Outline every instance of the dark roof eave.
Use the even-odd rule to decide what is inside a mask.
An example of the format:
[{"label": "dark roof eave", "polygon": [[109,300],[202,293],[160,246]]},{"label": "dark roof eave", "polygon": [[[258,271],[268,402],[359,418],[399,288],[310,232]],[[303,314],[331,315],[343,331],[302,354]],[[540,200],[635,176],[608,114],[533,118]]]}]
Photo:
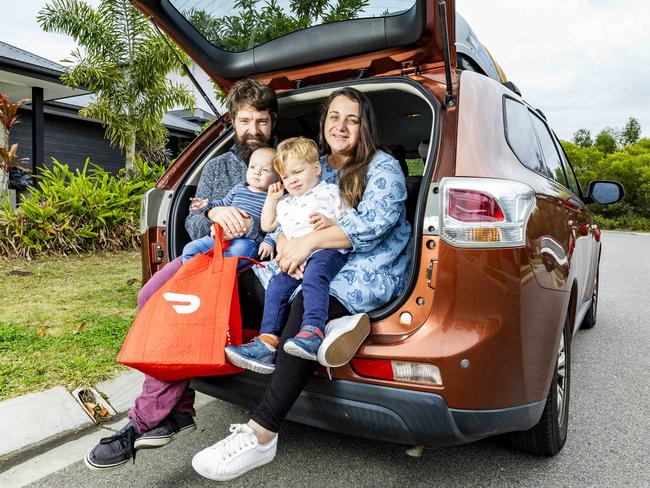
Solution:
[{"label": "dark roof eave", "polygon": [[[56,115],[63,116],[78,116],[78,112],[81,107],[55,101],[46,101],[45,104],[46,112],[48,108],[57,111]],[[162,123],[169,130],[170,135],[181,136],[185,136],[193,138],[196,136],[196,132],[200,130],[200,126],[195,129],[189,129],[184,127],[180,127],[170,124]],[[82,117],[82,119],[93,123],[99,124],[102,122],[86,117]],[[31,110],[31,106],[26,106],[24,110]]]},{"label": "dark roof eave", "polygon": [[[63,84],[60,79],[60,77],[63,73],[63,71],[56,70],[23,62],[9,58],[0,56],[0,71],[8,71],[17,74],[31,77],[45,81],[53,82],[59,84]],[[88,92],[91,92],[85,86],[79,86],[77,89]]]}]

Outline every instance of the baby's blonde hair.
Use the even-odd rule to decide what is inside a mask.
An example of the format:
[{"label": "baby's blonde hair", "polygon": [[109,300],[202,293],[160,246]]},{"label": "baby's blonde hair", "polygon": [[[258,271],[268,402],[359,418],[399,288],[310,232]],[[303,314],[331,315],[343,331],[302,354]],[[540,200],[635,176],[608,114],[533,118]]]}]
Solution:
[{"label": "baby's blonde hair", "polygon": [[287,160],[291,157],[303,159],[309,163],[317,163],[319,158],[318,148],[316,144],[313,140],[303,137],[294,137],[285,140],[280,143],[277,148],[273,164],[275,170],[281,175],[285,174]]}]

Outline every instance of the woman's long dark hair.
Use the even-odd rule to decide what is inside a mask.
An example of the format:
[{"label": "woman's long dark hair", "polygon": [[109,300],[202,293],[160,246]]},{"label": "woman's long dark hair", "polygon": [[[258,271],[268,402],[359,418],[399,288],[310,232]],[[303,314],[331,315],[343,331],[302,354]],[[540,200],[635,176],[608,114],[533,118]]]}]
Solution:
[{"label": "woman's long dark hair", "polygon": [[341,170],[339,176],[339,189],[341,197],[352,208],[356,208],[362,198],[365,187],[365,180],[369,164],[380,144],[377,127],[377,123],[372,105],[365,94],[353,88],[347,87],[332,92],[322,107],[320,123],[320,149],[322,154],[331,154],[331,149],[325,139],[325,124],[329,107],[334,98],[342,95],[350,100],[358,103],[360,108],[360,136],[358,144],[350,159]]}]

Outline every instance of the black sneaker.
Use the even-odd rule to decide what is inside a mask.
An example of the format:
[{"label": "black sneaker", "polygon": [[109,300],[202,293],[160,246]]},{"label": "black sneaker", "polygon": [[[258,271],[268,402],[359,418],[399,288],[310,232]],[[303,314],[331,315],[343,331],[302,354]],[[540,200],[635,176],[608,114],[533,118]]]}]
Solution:
[{"label": "black sneaker", "polygon": [[140,437],[136,439],[134,445],[135,449],[148,449],[160,447],[168,444],[173,440],[173,436],[177,433],[196,429],[196,425],[191,415],[187,413],[180,413],[172,411],[158,426],[147,432],[143,433]]},{"label": "black sneaker", "polygon": [[99,443],[84,457],[84,461],[87,467],[93,470],[109,470],[117,468],[127,463],[132,457],[135,461],[135,452],[134,443],[139,436],[132,422],[130,420],[122,429],[112,436],[101,439]]}]

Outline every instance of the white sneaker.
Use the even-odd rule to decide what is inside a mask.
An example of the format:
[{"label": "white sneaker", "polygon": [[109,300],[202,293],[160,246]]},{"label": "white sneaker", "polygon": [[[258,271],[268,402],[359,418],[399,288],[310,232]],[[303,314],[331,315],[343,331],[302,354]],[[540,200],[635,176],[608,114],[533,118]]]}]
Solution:
[{"label": "white sneaker", "polygon": [[368,315],[364,313],[342,317],[331,321],[327,323],[325,331],[325,337],[318,350],[318,362],[322,365],[328,367],[339,367],[349,362],[363,342],[369,335],[371,328]]},{"label": "white sneaker", "polygon": [[231,435],[213,445],[197,453],[192,460],[192,465],[196,472],[207,478],[220,481],[233,479],[254,468],[272,461],[275,457],[277,446],[277,435],[267,445],[260,445],[253,430],[247,424],[231,424],[230,429]]}]

